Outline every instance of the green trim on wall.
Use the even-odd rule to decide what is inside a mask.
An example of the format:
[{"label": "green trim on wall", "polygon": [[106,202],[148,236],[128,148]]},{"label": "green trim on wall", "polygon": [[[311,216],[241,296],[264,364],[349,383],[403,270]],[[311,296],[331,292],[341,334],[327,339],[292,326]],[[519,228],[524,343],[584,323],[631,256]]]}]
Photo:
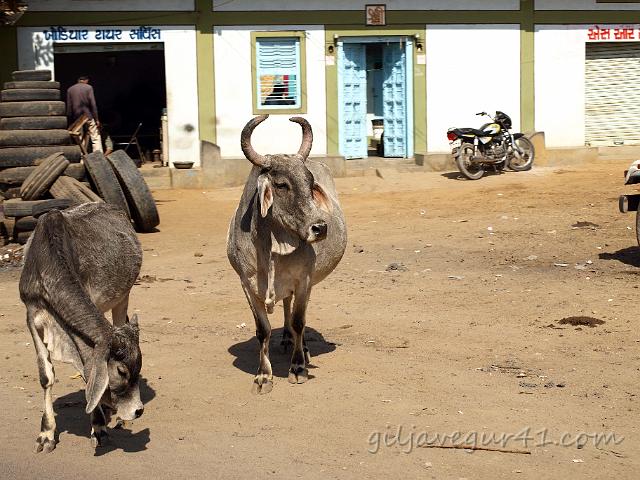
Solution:
[{"label": "green trim on wall", "polygon": [[524,132],[535,130],[535,45],[534,31],[535,29],[534,22],[534,0],[522,0],[521,5],[522,21],[520,25],[520,118],[521,130]]},{"label": "green trim on wall", "polygon": [[535,12],[534,21],[535,24],[628,24],[636,24],[640,23],[640,11],[620,10],[613,10],[607,11],[603,10],[583,11],[541,11],[539,10]]},{"label": "green trim on wall", "polygon": [[0,44],[2,47],[2,54],[0,62],[0,84],[12,80],[11,73],[16,70],[18,70],[17,47],[17,32],[15,27],[11,26],[0,27]]},{"label": "green trim on wall", "polygon": [[[306,36],[304,31],[296,31],[292,30],[288,31],[283,30],[281,31],[251,31],[251,64],[252,86],[252,109],[254,115],[271,114],[307,114],[307,88],[306,65]],[[300,90],[301,102],[299,108],[291,108],[287,109],[262,107],[257,107],[257,83],[256,50],[256,42],[257,38],[286,38],[286,37],[299,39],[300,59]]]},{"label": "green trim on wall", "polygon": [[136,25],[194,25],[198,21],[208,21],[213,24],[212,14],[197,14],[193,12],[150,12],[146,11],[124,12],[98,12],[74,11],[72,12],[26,12],[17,23],[17,27],[27,27],[57,25],[80,26],[88,25],[92,26],[109,25],[117,26]]},{"label": "green trim on wall", "polygon": [[[215,25],[327,25],[340,26],[346,28],[358,28],[375,31],[385,27],[366,27],[364,9],[355,11],[351,10],[329,11],[257,11],[215,12]],[[443,24],[511,23],[516,24],[520,23],[520,14],[518,10],[509,11],[487,10],[478,11],[446,10],[391,10],[386,13],[387,24],[397,28],[409,28],[418,23],[422,24],[445,23]]]},{"label": "green trim on wall", "polygon": [[[426,136],[426,65],[418,65],[416,44],[421,43],[425,52],[425,30],[423,26],[413,25],[405,29],[393,26],[374,28],[360,28],[356,25],[352,25],[348,30],[336,25],[325,25],[325,55],[334,57],[333,65],[326,65],[325,72],[326,81],[327,143],[327,155],[339,155],[339,116],[338,91],[337,47],[334,40],[334,36],[343,37],[372,36],[401,36],[414,37],[418,36],[419,40],[415,41],[413,51],[413,65],[414,77],[413,81],[414,143],[414,152],[426,152],[427,145]],[[329,50],[333,47],[333,53]]]},{"label": "green trim on wall", "polygon": [[[196,46],[198,93],[198,111],[200,140],[216,143],[217,137],[217,126],[215,104],[215,80],[214,43],[213,27],[208,15],[198,15],[198,19],[196,23]],[[210,9],[212,4],[210,0],[196,0],[196,9],[202,11],[206,11],[206,7]]]},{"label": "green trim on wall", "polygon": [[[366,30],[373,28],[364,26],[364,10],[324,11],[243,11],[229,12],[211,11],[210,1],[196,0],[196,11],[121,11],[27,12],[16,24],[20,27],[58,25],[191,25],[198,23],[220,26],[247,25],[329,25]],[[640,23],[640,11],[618,10],[533,10],[530,0],[522,0],[522,8],[518,10],[393,10],[387,12],[387,24],[399,28],[409,28],[417,24],[519,24],[530,21],[532,13],[534,24],[573,24],[608,23],[617,24]],[[378,30],[386,27],[374,27]]]}]

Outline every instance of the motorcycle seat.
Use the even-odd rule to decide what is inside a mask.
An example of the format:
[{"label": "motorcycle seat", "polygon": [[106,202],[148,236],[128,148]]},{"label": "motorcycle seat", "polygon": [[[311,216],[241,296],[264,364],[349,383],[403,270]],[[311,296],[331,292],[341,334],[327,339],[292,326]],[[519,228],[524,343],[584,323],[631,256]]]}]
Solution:
[{"label": "motorcycle seat", "polygon": [[460,135],[472,135],[476,136],[481,137],[493,136],[494,134],[490,132],[485,132],[485,131],[473,128],[459,128],[457,129]]}]

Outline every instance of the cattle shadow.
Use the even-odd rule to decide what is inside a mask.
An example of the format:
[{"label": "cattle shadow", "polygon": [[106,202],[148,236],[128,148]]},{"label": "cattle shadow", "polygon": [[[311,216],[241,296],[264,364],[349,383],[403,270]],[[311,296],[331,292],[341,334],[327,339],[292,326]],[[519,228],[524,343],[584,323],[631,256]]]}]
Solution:
[{"label": "cattle shadow", "polygon": [[[227,351],[236,357],[232,364],[238,369],[250,374],[255,375],[258,369],[259,363],[259,344],[255,336],[248,340],[232,345]],[[290,346],[286,352],[280,344],[282,337],[283,327],[272,330],[269,352],[274,377],[284,378],[288,377],[292,351]],[[305,338],[307,346],[311,355],[311,363],[307,366],[310,370],[314,368],[314,358],[320,355],[332,352],[336,349],[336,344],[325,339],[322,334],[310,327],[305,327]],[[310,374],[309,379],[314,378]]]},{"label": "cattle shadow", "polygon": [[[85,412],[86,401],[84,389],[57,398],[54,402],[54,411],[56,415],[56,441],[59,441],[60,434],[65,433],[83,437],[89,442],[91,429],[90,420],[90,415]],[[95,449],[95,456],[101,456],[116,450],[121,450],[128,453],[133,453],[146,450],[150,439],[150,428],[145,428],[135,433],[126,427],[108,428],[109,439],[106,445],[99,447]],[[141,400],[145,405],[156,396],[155,390],[148,385],[146,379],[140,378],[140,394]],[[136,423],[144,421],[144,414]],[[110,425],[114,424],[113,420]]]},{"label": "cattle shadow", "polygon": [[610,253],[608,252],[604,252],[599,254],[599,258],[603,260],[616,260],[622,263],[635,267],[640,267],[640,247],[635,246],[621,249],[615,252]]}]

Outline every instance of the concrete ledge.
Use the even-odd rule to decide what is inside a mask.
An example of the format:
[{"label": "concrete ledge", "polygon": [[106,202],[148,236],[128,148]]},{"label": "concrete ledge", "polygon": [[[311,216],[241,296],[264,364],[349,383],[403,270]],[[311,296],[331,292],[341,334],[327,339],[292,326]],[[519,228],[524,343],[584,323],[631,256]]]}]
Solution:
[{"label": "concrete ledge", "polygon": [[446,171],[455,169],[455,162],[452,155],[449,153],[421,153],[415,152],[415,161],[416,165],[422,166],[424,171],[429,172],[433,172]]},{"label": "concrete ledge", "polygon": [[620,146],[602,147],[598,147],[598,155],[601,160],[621,160],[626,159],[631,161],[632,160],[640,159],[640,145],[636,145],[632,146],[631,145],[627,146]]},{"label": "concrete ledge", "polygon": [[309,159],[318,161],[326,164],[334,178],[347,177],[347,167],[345,158],[341,156],[310,156]]},{"label": "concrete ledge", "polygon": [[[147,183],[151,189],[173,188],[178,189],[206,189],[239,186],[244,184],[253,165],[245,158],[220,158],[218,149],[214,144],[203,145],[202,168],[180,169],[166,168],[151,170],[145,170],[143,174]],[[334,177],[343,177],[347,175],[346,163],[344,157],[336,156],[316,156],[309,159],[325,163]]]},{"label": "concrete ledge", "polygon": [[201,168],[181,169],[170,168],[171,182],[171,187],[177,189],[203,189],[203,177]]},{"label": "concrete ledge", "polygon": [[[546,166],[555,166],[589,163],[598,161],[598,149],[593,147],[568,147],[566,148],[550,148],[546,149]],[[534,166],[539,163],[538,162],[534,162]],[[540,165],[545,167],[545,164]]]},{"label": "concrete ledge", "polygon": [[170,189],[171,187],[171,177],[169,168],[163,167],[155,168],[152,166],[143,165],[143,167],[139,170],[148,186],[151,190]]}]

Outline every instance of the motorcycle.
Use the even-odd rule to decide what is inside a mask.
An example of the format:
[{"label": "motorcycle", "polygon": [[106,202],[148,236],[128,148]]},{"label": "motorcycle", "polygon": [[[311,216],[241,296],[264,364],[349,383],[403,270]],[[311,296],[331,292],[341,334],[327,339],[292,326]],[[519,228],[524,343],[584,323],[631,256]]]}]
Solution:
[{"label": "motorcycle", "polygon": [[523,171],[531,169],[535,154],[534,147],[530,140],[521,133],[511,133],[512,121],[508,115],[497,110],[494,117],[483,111],[475,115],[489,117],[492,121],[483,125],[480,129],[470,128],[450,128],[447,132],[447,137],[452,147],[452,154],[459,170],[465,177],[471,180],[480,179],[484,174],[486,169],[492,166],[495,171],[503,170],[506,166],[515,171]]}]

